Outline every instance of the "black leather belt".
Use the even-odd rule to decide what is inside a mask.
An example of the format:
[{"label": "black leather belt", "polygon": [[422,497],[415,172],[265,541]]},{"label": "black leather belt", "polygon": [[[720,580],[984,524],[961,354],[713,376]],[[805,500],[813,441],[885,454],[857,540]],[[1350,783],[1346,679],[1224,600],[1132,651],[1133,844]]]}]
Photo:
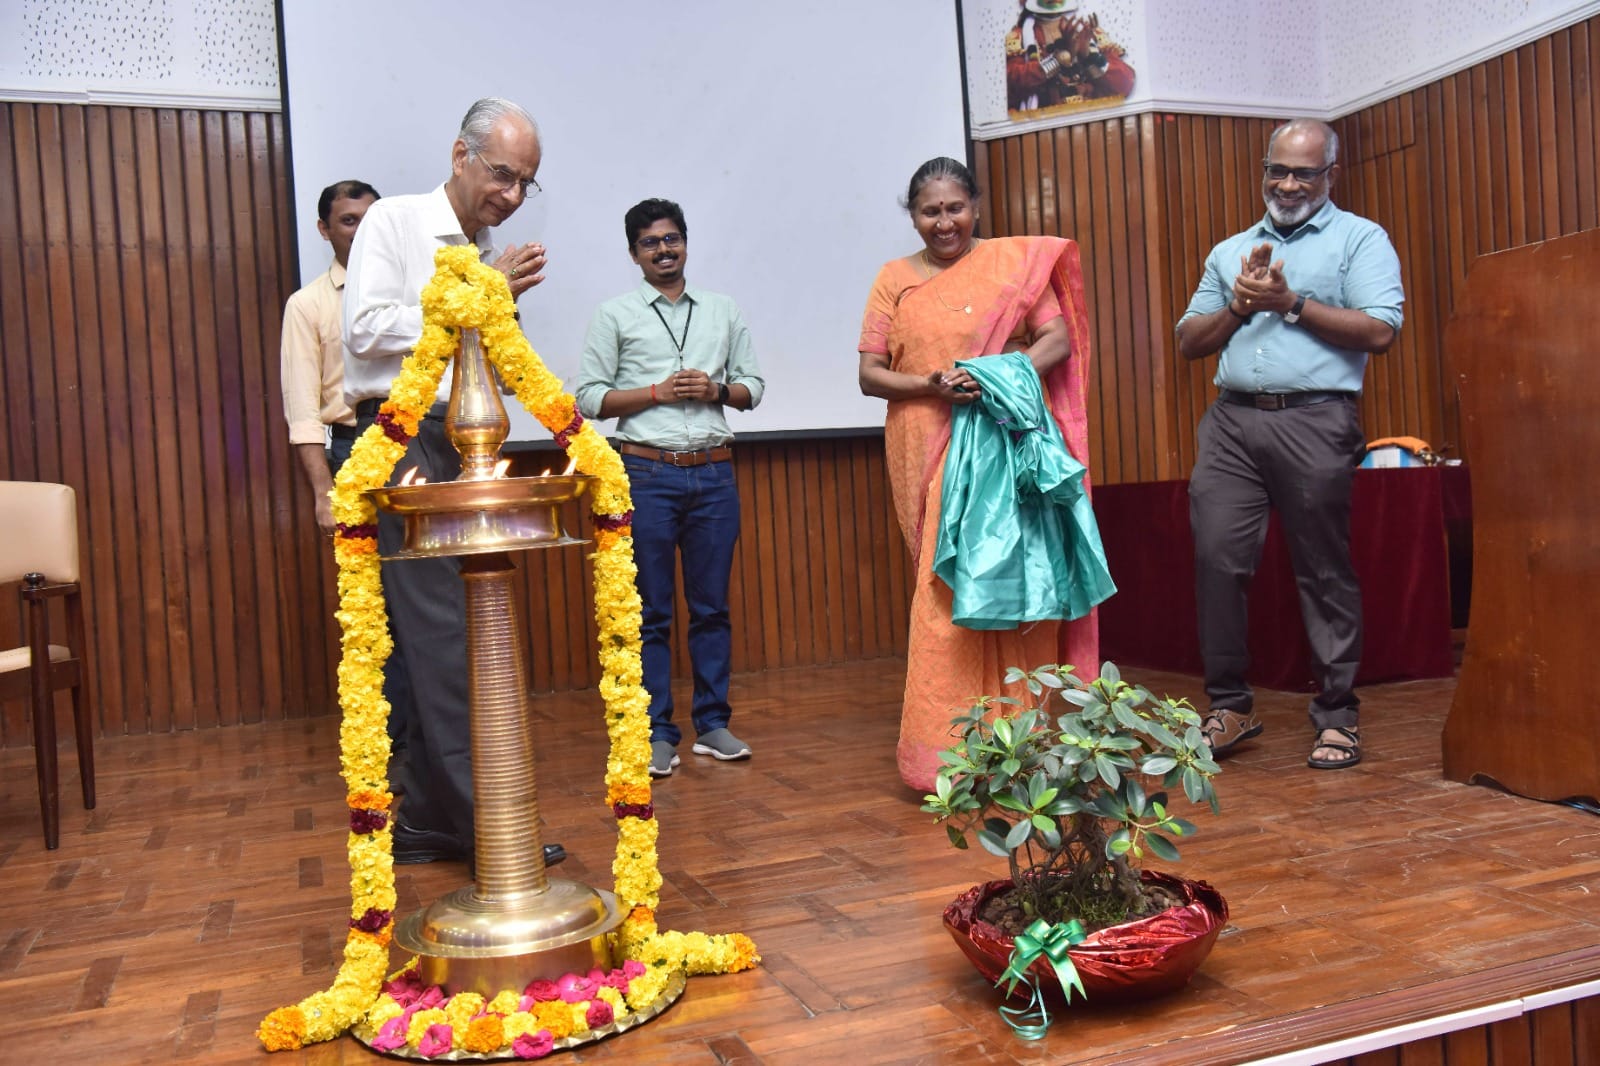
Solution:
[{"label": "black leather belt", "polygon": [[[386,399],[382,397],[359,400],[354,409],[358,418],[370,419],[376,417]],[[425,412],[423,417],[432,419],[441,420],[445,418],[448,408],[448,404],[442,401],[436,403]]]},{"label": "black leather belt", "polygon": [[336,439],[351,440],[357,439],[359,435],[359,431],[357,427],[352,425],[346,425],[339,423],[335,423],[330,426],[331,436]]},{"label": "black leather belt", "polygon": [[1353,399],[1359,394],[1343,391],[1304,391],[1284,393],[1252,393],[1224,389],[1219,389],[1219,400],[1227,403],[1252,407],[1262,410],[1275,410],[1319,404],[1344,399]]},{"label": "black leather belt", "polygon": [[635,456],[679,467],[693,467],[712,462],[730,461],[732,457],[732,446],[722,446],[700,451],[684,451],[678,452],[659,449],[628,442],[621,442],[618,449],[622,454]]}]

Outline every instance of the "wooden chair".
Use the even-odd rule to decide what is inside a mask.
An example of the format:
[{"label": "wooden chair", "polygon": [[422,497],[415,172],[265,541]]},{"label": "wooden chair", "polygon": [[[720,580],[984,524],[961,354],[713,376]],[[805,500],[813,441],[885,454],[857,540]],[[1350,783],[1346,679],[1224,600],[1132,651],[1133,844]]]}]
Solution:
[{"label": "wooden chair", "polygon": [[[60,813],[59,808],[55,693],[62,688],[71,688],[79,770],[85,808],[94,809],[93,731],[84,664],[85,644],[78,557],[75,494],[69,485],[0,481],[0,585],[21,581],[20,604],[27,645],[13,649],[0,649],[0,701],[28,699],[33,723],[38,781],[47,850],[58,847]],[[65,602],[68,632],[66,646],[50,643],[49,599],[60,598]]]}]

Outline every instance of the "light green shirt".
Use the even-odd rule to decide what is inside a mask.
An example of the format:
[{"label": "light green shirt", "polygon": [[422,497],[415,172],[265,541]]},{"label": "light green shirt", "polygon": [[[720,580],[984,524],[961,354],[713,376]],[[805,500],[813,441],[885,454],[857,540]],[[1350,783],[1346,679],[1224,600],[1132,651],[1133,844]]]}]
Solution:
[{"label": "light green shirt", "polygon": [[[645,281],[636,290],[602,303],[591,321],[583,353],[575,396],[581,414],[595,420],[608,391],[647,387],[660,382],[678,369],[701,369],[717,382],[746,385],[754,408],[765,389],[748,330],[735,303],[729,297],[689,286],[675,303]],[[701,451],[730,442],[733,438],[720,403],[683,402],[655,405],[617,420],[616,438],[672,451]]]}]

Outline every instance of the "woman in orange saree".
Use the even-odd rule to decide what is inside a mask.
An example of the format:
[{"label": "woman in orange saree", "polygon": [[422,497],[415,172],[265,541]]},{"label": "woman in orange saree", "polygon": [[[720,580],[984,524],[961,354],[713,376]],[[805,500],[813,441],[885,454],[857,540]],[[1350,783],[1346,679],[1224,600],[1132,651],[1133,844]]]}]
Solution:
[{"label": "woman in orange saree", "polygon": [[983,695],[1026,695],[1003,687],[1005,669],[1063,662],[1095,672],[1098,666],[1097,617],[1035,623],[1012,630],[968,630],[951,622],[952,591],[931,570],[939,527],[944,461],[951,434],[951,408],[977,399],[978,384],[955,361],[1013,351],[1025,352],[1039,374],[1047,403],[1073,458],[1087,465],[1086,388],[1090,346],[1077,248],[1073,241],[1052,237],[975,239],[977,184],[965,165],[943,156],[925,163],[912,178],[906,201],[924,248],[883,265],[869,295],[859,345],[861,391],[889,400],[885,436],[888,469],[899,523],[914,559],[915,573],[898,761],[901,777],[913,788],[931,791],[939,766],[938,753],[952,743],[951,720]]}]

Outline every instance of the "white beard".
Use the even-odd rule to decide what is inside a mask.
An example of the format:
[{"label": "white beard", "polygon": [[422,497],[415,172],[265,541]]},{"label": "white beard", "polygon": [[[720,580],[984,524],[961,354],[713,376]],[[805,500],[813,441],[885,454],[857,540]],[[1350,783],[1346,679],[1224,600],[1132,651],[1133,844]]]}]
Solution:
[{"label": "white beard", "polygon": [[1284,207],[1279,205],[1270,193],[1264,193],[1263,197],[1268,214],[1277,227],[1291,227],[1299,225],[1311,217],[1329,200],[1328,193],[1301,202],[1293,207]]}]

